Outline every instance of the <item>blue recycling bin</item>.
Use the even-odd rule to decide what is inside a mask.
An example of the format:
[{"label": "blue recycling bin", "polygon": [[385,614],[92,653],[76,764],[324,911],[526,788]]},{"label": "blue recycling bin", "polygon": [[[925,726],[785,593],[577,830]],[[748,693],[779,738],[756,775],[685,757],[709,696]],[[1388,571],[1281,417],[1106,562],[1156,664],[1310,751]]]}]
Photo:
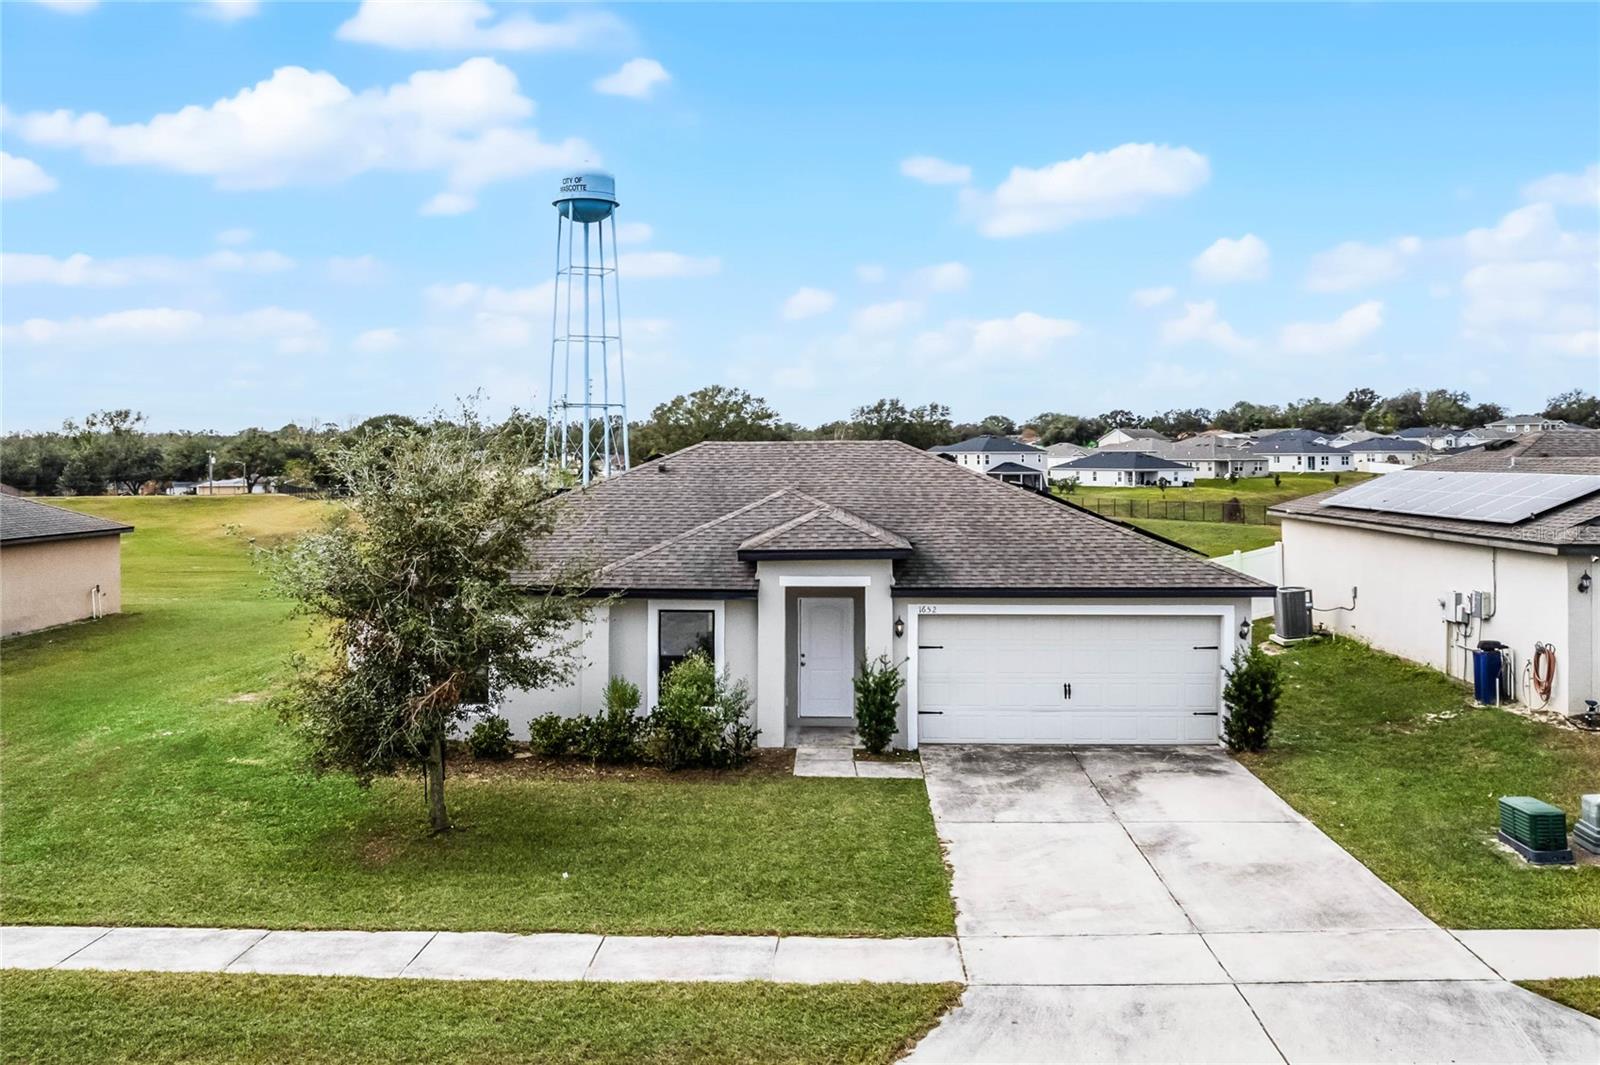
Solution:
[{"label": "blue recycling bin", "polygon": [[1501,655],[1497,650],[1488,650],[1474,649],[1472,655],[1475,701],[1485,705],[1496,705],[1499,701],[1499,683],[1503,662]]}]

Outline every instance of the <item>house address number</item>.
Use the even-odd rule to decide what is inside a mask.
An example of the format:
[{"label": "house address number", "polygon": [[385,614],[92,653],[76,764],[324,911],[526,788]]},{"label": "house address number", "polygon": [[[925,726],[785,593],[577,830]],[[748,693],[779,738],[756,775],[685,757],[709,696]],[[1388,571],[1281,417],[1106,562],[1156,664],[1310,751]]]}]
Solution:
[{"label": "house address number", "polygon": [[919,605],[918,610],[918,615],[930,615],[939,613],[937,605]]}]

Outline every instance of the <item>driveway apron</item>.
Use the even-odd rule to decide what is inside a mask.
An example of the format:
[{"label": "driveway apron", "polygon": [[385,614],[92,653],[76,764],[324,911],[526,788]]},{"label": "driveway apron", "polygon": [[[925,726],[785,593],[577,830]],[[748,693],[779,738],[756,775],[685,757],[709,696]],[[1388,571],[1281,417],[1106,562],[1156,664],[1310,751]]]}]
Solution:
[{"label": "driveway apron", "polygon": [[1436,1061],[1600,1062],[1600,1023],[1511,985],[1221,751],[1200,748],[928,746],[921,751],[930,803],[951,863],[959,940],[970,983],[961,1003],[907,1058],[916,1062],[1391,1062]]}]

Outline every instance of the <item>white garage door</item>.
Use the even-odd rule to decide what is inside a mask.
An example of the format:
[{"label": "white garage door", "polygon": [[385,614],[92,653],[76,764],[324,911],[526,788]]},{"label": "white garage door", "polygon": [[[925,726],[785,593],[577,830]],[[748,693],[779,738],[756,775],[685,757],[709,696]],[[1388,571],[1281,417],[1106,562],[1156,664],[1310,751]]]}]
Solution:
[{"label": "white garage door", "polygon": [[921,742],[1137,744],[1207,743],[1216,741],[1220,675],[1219,618],[1206,617],[1009,615],[924,615],[918,618],[918,726]]}]

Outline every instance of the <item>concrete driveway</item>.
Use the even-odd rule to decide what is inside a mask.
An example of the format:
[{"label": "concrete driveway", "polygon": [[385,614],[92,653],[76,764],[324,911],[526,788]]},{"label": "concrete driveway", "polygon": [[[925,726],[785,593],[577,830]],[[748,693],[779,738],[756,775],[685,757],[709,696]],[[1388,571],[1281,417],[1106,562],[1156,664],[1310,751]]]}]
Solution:
[{"label": "concrete driveway", "polygon": [[922,757],[932,810],[952,865],[958,934],[970,985],[960,1006],[910,1054],[915,1062],[1171,1061],[1368,1062],[1600,1062],[1600,1023],[1507,983],[1225,754],[1207,748],[924,747]]}]

